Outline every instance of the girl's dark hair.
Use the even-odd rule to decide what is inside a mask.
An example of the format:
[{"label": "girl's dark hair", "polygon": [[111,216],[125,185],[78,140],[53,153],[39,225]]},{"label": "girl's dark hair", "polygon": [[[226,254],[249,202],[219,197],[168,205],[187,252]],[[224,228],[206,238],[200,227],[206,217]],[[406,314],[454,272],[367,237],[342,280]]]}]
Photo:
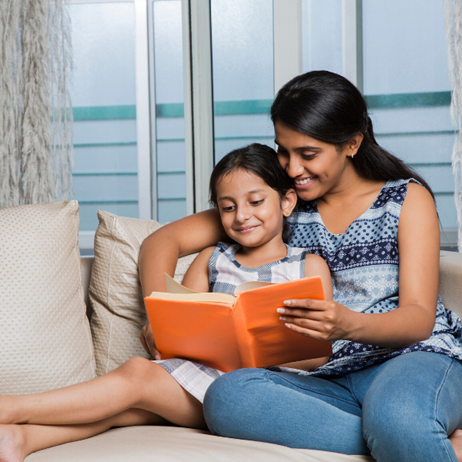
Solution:
[{"label": "girl's dark hair", "polygon": [[298,76],[291,80],[280,89],[271,107],[271,118],[274,124],[279,122],[294,130],[324,142],[336,145],[337,149],[342,149],[346,143],[358,134],[362,133],[364,138],[359,149],[354,157],[353,164],[358,174],[365,179],[384,181],[414,178],[424,186],[434,197],[430,187],[424,179],[410,167],[401,160],[378,145],[375,139],[372,122],[368,115],[366,101],[358,89],[347,79],[337,74],[326,71],[313,71]]},{"label": "girl's dark hair", "polygon": [[[241,169],[253,173],[259,177],[271,188],[278,192],[281,200],[289,190],[294,188],[294,182],[280,165],[275,151],[267,145],[253,143],[252,145],[237,149],[229,153],[218,162],[213,170],[211,175],[209,188],[211,205],[217,208],[217,186],[220,180],[226,175]],[[287,243],[290,236],[290,231],[284,217],[283,241]]]}]

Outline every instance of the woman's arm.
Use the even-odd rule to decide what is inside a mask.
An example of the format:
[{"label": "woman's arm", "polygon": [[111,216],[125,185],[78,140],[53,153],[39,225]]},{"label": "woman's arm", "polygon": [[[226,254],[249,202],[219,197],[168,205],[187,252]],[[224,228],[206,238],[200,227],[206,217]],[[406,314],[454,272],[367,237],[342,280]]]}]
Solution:
[{"label": "woman's arm", "polygon": [[[212,209],[207,211],[192,215],[166,225],[153,233],[145,239],[140,249],[139,262],[139,271],[143,297],[149,296],[153,291],[166,291],[164,271],[172,277],[179,257],[200,251],[218,243],[218,241],[226,239],[217,210]],[[160,359],[149,323],[144,326],[140,336],[140,341],[145,350],[157,359]]]},{"label": "woman's arm", "polygon": [[147,296],[154,291],[165,291],[164,272],[173,276],[178,258],[182,256],[201,251],[211,246],[216,245],[219,240],[226,240],[217,209],[213,209],[192,215],[166,225],[153,233],[145,239],[141,246],[139,258],[139,270],[143,296]]},{"label": "woman's arm", "polygon": [[434,325],[438,292],[439,258],[439,224],[433,199],[426,189],[411,182],[401,211],[398,232],[399,262],[399,308],[389,312],[380,314],[367,314],[354,312],[336,302],[318,301],[314,300],[290,301],[282,316],[290,328],[305,335],[324,340],[334,340],[343,339],[365,344],[369,344],[392,348],[398,348],[413,344],[426,339],[430,336]]}]

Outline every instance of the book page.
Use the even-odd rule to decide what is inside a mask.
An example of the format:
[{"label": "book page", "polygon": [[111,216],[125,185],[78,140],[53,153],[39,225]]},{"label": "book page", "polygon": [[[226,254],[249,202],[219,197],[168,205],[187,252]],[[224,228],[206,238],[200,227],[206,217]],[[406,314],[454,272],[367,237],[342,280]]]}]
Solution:
[{"label": "book page", "polygon": [[164,273],[165,280],[167,292],[171,293],[182,294],[191,294],[198,293],[188,288],[187,288],[176,281],[166,273]]},{"label": "book page", "polygon": [[237,298],[229,294],[219,293],[215,292],[199,293],[187,288],[180,284],[164,272],[167,292],[155,292],[151,293],[150,298],[153,298],[163,300],[169,300],[202,302],[209,302],[224,303],[233,305]]}]

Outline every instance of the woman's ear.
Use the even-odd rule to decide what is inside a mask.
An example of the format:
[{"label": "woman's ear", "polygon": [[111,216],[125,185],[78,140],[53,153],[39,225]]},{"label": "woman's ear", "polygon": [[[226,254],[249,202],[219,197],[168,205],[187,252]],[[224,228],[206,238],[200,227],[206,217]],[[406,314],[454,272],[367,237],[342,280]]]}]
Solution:
[{"label": "woman's ear", "polygon": [[297,203],[297,197],[296,193],[294,189],[289,189],[291,190],[287,191],[284,197],[281,202],[281,206],[283,213],[284,216],[286,217],[290,216]]},{"label": "woman's ear", "polygon": [[350,140],[347,143],[345,151],[347,155],[348,156],[352,158],[354,158],[354,157],[359,149],[363,140],[364,136],[361,132],[354,137]]}]

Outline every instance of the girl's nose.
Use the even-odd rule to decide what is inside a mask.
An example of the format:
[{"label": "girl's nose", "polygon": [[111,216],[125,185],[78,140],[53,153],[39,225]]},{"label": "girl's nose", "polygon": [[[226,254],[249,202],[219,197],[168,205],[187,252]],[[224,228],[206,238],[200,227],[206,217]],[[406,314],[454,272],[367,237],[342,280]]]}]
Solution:
[{"label": "girl's nose", "polygon": [[243,223],[250,218],[250,213],[248,207],[240,206],[242,207],[237,207],[236,214],[236,221],[240,223]]}]

